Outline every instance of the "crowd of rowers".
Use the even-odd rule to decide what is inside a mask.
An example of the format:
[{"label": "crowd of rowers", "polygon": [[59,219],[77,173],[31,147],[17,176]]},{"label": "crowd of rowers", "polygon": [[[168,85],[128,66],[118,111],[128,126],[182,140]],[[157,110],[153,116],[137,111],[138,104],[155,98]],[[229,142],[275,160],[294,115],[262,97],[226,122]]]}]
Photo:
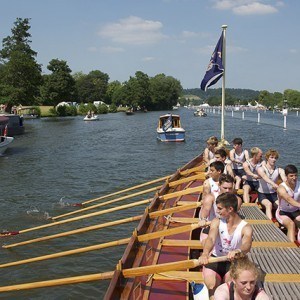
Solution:
[{"label": "crowd of rowers", "polygon": [[[207,141],[207,147],[204,152],[204,159],[207,164],[207,173],[208,177],[203,184],[202,205],[199,215],[199,224],[203,227],[200,236],[203,246],[203,251],[198,261],[203,265],[203,273],[204,281],[209,291],[210,299],[220,300],[255,299],[270,299],[258,281],[259,275],[259,269],[246,257],[251,248],[253,237],[253,230],[250,224],[243,220],[238,213],[243,201],[247,203],[250,202],[250,191],[256,191],[258,196],[256,200],[265,210],[266,215],[270,219],[276,218],[280,224],[287,228],[287,235],[290,240],[300,242],[300,185],[298,179],[298,171],[296,166],[290,164],[283,169],[276,166],[276,162],[279,156],[276,150],[270,149],[266,152],[263,159],[263,151],[257,147],[253,147],[249,152],[243,148],[243,142],[241,138],[234,138],[233,143],[233,149],[227,152],[225,148],[218,148],[218,141],[216,137],[210,137]],[[209,257],[219,257],[227,255],[228,261],[215,263],[208,263]],[[243,197],[236,195],[235,190],[243,188]],[[210,226],[205,227],[209,220]]]}]

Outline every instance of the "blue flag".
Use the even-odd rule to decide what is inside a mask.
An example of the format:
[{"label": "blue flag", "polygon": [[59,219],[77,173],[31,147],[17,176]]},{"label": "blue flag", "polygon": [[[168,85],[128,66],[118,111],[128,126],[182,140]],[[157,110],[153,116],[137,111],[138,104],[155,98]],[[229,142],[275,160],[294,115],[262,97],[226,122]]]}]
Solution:
[{"label": "blue flag", "polygon": [[172,116],[170,113],[170,115],[166,121],[164,122],[163,126],[163,130],[166,131],[168,130],[166,129],[172,128]]},{"label": "blue flag", "polygon": [[224,67],[222,63],[222,59],[223,39],[223,31],[212,55],[205,75],[201,83],[201,89],[205,91],[206,91],[208,87],[215,84],[223,75],[224,71]]}]

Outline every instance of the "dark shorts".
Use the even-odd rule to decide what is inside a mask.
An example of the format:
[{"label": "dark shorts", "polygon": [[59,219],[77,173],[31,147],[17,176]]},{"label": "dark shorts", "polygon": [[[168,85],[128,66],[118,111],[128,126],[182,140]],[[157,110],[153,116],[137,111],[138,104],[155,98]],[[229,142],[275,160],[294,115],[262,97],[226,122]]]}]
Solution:
[{"label": "dark shorts", "polygon": [[205,269],[206,268],[210,269],[214,271],[223,279],[225,275],[229,270],[231,265],[231,262],[229,261],[224,261],[226,262],[222,262],[210,263],[206,265],[205,264]]},{"label": "dark shorts", "polygon": [[247,174],[245,173],[244,169],[233,169],[233,172],[235,176],[237,176],[241,177]]},{"label": "dark shorts", "polygon": [[262,193],[258,192],[258,202],[261,203],[264,199],[268,199],[270,202],[274,204],[275,202],[278,198],[277,193],[272,193],[268,194],[266,193]]},{"label": "dark shorts", "polygon": [[259,186],[259,182],[257,181],[249,181],[247,179],[244,185],[249,185],[252,191],[257,191]]},{"label": "dark shorts", "polygon": [[279,214],[279,215],[286,216],[290,218],[290,219],[294,221],[300,214],[300,210],[298,210],[293,212],[289,212],[281,211],[280,209]]},{"label": "dark shorts", "polygon": [[210,226],[208,226],[202,229],[202,233],[207,234],[209,234]]}]

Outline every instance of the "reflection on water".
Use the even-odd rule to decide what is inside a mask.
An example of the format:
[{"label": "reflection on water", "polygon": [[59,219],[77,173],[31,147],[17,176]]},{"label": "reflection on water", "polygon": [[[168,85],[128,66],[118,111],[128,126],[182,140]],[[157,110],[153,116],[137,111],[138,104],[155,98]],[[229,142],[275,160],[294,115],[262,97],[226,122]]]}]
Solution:
[{"label": "reflection on water", "polygon": [[[1,175],[1,183],[0,206],[1,210],[0,229],[21,230],[49,223],[48,217],[59,215],[79,208],[74,206],[86,200],[91,199],[173,173],[181,166],[200,153],[205,148],[205,140],[212,135],[220,136],[220,115],[209,113],[207,118],[193,117],[193,110],[181,109],[175,112],[181,114],[182,124],[186,131],[186,143],[161,143],[156,140],[156,128],[159,116],[167,112],[136,113],[133,117],[122,113],[101,115],[99,122],[83,122],[82,117],[33,120],[26,121],[26,134],[16,137],[14,143],[0,159]],[[300,144],[299,138],[300,118],[294,114],[288,115],[287,130],[282,129],[283,120],[281,115],[270,112],[261,115],[261,123],[257,125],[257,114],[246,113],[243,121],[239,112],[235,112],[233,118],[229,112],[225,118],[225,137],[229,141],[236,137],[243,137],[245,148],[260,146],[264,151],[271,147],[276,148],[281,154],[278,164],[282,166],[290,162],[300,167],[298,151]],[[0,273],[1,286],[19,283],[61,278],[113,270],[126,246],[112,248],[7,268]],[[9,262],[89,246],[130,236],[137,222],[85,233],[8,249],[2,249],[0,264]],[[82,299],[101,299],[105,292],[108,282],[100,282],[39,289],[2,294],[5,299]],[[50,235],[140,214],[146,206],[138,206],[133,208],[78,221],[33,231],[2,239],[2,243],[8,244]],[[116,204],[120,205],[148,198],[140,196]],[[111,204],[102,208],[109,208],[115,206]]]}]

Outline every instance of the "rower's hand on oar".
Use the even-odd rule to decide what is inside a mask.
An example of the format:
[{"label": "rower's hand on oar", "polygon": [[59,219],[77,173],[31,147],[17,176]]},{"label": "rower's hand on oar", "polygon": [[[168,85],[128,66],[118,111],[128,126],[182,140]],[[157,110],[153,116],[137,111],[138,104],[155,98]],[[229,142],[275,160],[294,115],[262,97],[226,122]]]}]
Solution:
[{"label": "rower's hand on oar", "polygon": [[208,258],[209,260],[209,255],[203,254],[198,258],[198,260],[200,265],[205,265],[209,263]]},{"label": "rower's hand on oar", "polygon": [[233,261],[236,257],[236,255],[242,252],[241,249],[236,249],[232,251],[230,251],[227,255],[227,257],[229,261]]},{"label": "rower's hand on oar", "polygon": [[198,224],[199,227],[204,227],[208,226],[207,221],[206,219],[199,219]]}]

